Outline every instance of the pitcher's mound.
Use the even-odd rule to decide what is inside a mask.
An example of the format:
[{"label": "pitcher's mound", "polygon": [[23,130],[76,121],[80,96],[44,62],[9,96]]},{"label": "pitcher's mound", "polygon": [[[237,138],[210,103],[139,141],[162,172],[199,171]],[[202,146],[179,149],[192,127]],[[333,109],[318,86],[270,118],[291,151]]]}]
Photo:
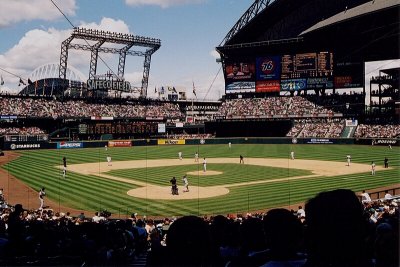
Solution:
[{"label": "pitcher's mound", "polygon": [[212,170],[204,172],[201,170],[197,171],[187,172],[187,175],[196,176],[206,176],[215,175],[219,175],[223,174],[223,172],[215,171],[210,171]]}]

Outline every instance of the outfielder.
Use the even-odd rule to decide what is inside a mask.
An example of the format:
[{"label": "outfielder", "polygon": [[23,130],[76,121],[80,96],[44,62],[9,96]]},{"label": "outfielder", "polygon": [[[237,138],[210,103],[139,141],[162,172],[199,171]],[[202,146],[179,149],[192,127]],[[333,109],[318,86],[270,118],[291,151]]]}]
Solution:
[{"label": "outfielder", "polygon": [[203,160],[203,172],[206,172],[207,168],[207,162],[205,157]]}]

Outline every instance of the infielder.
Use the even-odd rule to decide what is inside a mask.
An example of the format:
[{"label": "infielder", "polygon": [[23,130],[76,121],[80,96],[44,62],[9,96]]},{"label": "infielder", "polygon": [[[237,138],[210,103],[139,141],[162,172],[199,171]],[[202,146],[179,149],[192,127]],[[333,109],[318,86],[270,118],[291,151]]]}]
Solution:
[{"label": "infielder", "polygon": [[195,156],[195,162],[198,162],[199,160],[199,156],[198,152],[195,152],[194,158]]},{"label": "infielder", "polygon": [[178,152],[179,161],[180,160],[182,160],[182,152]]},{"label": "infielder", "polygon": [[375,171],[376,165],[374,162],[375,161],[372,161],[371,166],[371,174],[374,175],[375,175]]},{"label": "infielder", "polygon": [[230,141],[228,144],[229,149],[230,149],[232,145]]},{"label": "infielder", "polygon": [[112,166],[112,160],[111,156],[107,156],[107,158],[108,166]]},{"label": "infielder", "polygon": [[186,175],[184,175],[182,179],[184,184],[184,188],[186,188],[182,191],[185,192],[189,192],[189,189],[188,184],[189,186],[188,180]]},{"label": "infielder", "polygon": [[66,176],[67,170],[67,166],[66,157],[63,157],[63,178],[67,177]]},{"label": "infielder", "polygon": [[350,166],[351,162],[351,156],[349,155],[346,156],[347,160],[347,166]]},{"label": "infielder", "polygon": [[46,195],[44,186],[39,192],[39,197],[40,205],[39,210],[42,210],[44,206],[44,196]]},{"label": "infielder", "polygon": [[295,158],[294,151],[291,151],[290,154],[291,160],[294,160]]},{"label": "infielder", "polygon": [[207,162],[205,157],[203,160],[203,172],[206,172],[207,168]]}]

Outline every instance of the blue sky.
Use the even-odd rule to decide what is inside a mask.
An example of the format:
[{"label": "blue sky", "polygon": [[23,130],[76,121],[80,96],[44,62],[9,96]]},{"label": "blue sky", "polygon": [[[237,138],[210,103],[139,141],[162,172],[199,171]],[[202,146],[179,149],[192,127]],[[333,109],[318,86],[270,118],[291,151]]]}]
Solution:
[{"label": "blue sky", "polygon": [[[62,10],[74,25],[120,32],[127,32],[137,35],[162,39],[162,46],[152,57],[148,95],[152,96],[155,87],[172,86],[187,91],[188,96],[192,97],[192,81],[194,82],[199,99],[218,99],[224,92],[224,82],[221,71],[210,91],[208,91],[220,67],[216,60],[215,47],[219,45],[229,30],[254,1],[251,0],[95,0],[53,0]],[[49,0],[0,0],[0,67],[27,79],[35,68],[48,63],[58,63],[59,59],[61,42],[69,36],[70,25]],[[125,73],[126,77],[132,84],[140,86],[143,68],[143,57],[127,57]],[[68,64],[78,69],[87,77],[89,70],[89,52],[78,52],[71,49]],[[5,84],[0,90],[18,91],[18,78],[1,71]],[[117,56],[100,54],[100,55],[116,73],[117,67]],[[104,73],[108,70],[99,59],[98,73]]]},{"label": "blue sky", "polygon": [[[63,0],[53,0],[62,10],[74,25],[157,38],[161,39],[161,48],[152,56],[148,92],[149,97],[156,97],[154,87],[173,86],[179,90],[186,91],[189,98],[193,98],[192,85],[194,81],[198,99],[216,100],[224,94],[224,82],[222,70],[216,78],[220,65],[216,60],[217,54],[215,50],[231,28],[246,10],[250,7],[255,0]],[[61,42],[70,36],[71,26],[49,0],[0,0],[0,67],[26,79],[37,67],[49,63],[59,63]],[[126,60],[125,78],[135,86],[140,86],[143,69],[143,58],[130,56]],[[90,52],[70,50],[68,64],[79,70],[87,78],[89,70]],[[380,69],[400,66],[400,60],[367,63],[365,67],[367,93],[370,77],[378,75]],[[18,92],[21,88],[17,86],[19,78],[0,70],[0,74],[5,82],[0,91]],[[102,59],[116,72],[118,57],[101,54]],[[108,72],[106,67],[99,59],[98,64],[98,74]]]}]

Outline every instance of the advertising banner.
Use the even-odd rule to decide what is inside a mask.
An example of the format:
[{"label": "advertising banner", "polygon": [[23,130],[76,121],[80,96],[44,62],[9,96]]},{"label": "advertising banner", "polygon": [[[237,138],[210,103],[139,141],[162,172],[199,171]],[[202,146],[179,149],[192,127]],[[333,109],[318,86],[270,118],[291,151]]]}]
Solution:
[{"label": "advertising banner", "polygon": [[132,142],[129,140],[117,140],[113,141],[108,141],[108,146],[111,147],[130,147],[132,146]]},{"label": "advertising banner", "polygon": [[11,145],[10,143],[10,149],[13,150],[17,150],[34,149],[40,149],[42,144],[40,143],[30,143],[20,144],[16,144],[12,143]]},{"label": "advertising banner", "polygon": [[79,148],[83,148],[83,143],[79,142],[57,142],[57,149],[70,149]]},{"label": "advertising banner", "polygon": [[333,88],[333,84],[332,77],[315,77],[311,78],[308,78],[307,81],[307,88],[310,89],[316,89],[329,88]]},{"label": "advertising banner", "polygon": [[158,140],[157,141],[158,145],[185,145],[185,139],[160,139]]},{"label": "advertising banner", "polygon": [[242,93],[251,92],[255,92],[255,82],[251,81],[247,82],[234,82],[226,85],[226,93]]},{"label": "advertising banner", "polygon": [[270,92],[280,92],[280,86],[281,88],[280,81],[278,80],[272,80],[268,81],[257,81],[256,84],[256,92],[261,92],[259,93],[265,92],[269,93]]},{"label": "advertising banner", "polygon": [[281,90],[284,91],[298,90],[302,90],[307,88],[307,80],[305,79],[287,79],[281,81]]},{"label": "advertising banner", "polygon": [[281,61],[281,57],[279,56],[271,56],[267,57],[260,57],[256,59],[256,80],[258,81],[275,80],[280,80]]}]

